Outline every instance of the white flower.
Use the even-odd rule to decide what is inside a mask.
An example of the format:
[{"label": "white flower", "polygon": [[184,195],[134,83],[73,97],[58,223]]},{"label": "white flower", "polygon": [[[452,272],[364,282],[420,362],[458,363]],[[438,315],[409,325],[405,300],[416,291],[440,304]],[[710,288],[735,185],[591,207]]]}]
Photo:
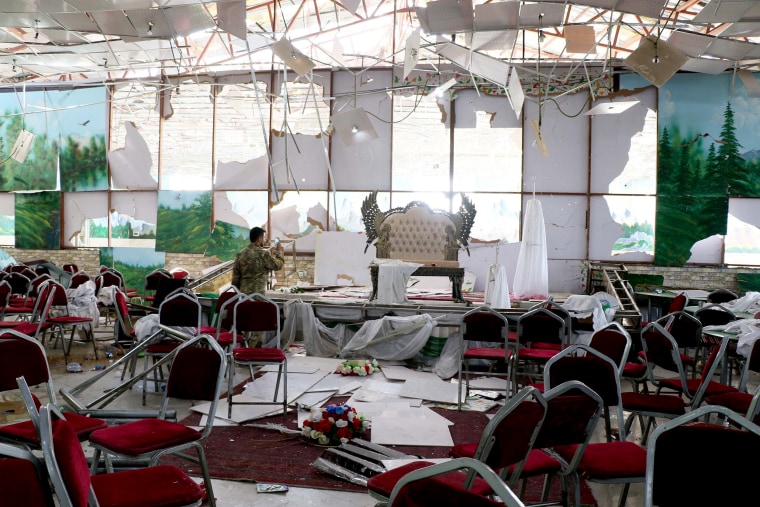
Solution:
[{"label": "white flower", "polygon": [[347,416],[349,421],[353,421],[356,415],[354,412],[348,412]]},{"label": "white flower", "polygon": [[342,419],[335,422],[336,427],[341,428],[345,427],[348,425],[348,421]]},{"label": "white flower", "polygon": [[362,421],[362,430],[365,431],[369,429],[370,427],[370,421],[365,419],[366,420]]},{"label": "white flower", "polygon": [[329,443],[329,438],[327,437],[328,436],[323,434],[319,437],[318,441],[320,444],[325,445]]},{"label": "white flower", "polygon": [[308,427],[303,427],[302,432],[305,437],[309,438],[311,435],[312,430]]},{"label": "white flower", "polygon": [[309,436],[309,438],[314,439],[319,439],[324,436],[323,433],[316,430],[311,430]]},{"label": "white flower", "polygon": [[347,443],[351,440],[349,439],[344,437],[340,439],[340,442],[345,444],[346,443]]}]

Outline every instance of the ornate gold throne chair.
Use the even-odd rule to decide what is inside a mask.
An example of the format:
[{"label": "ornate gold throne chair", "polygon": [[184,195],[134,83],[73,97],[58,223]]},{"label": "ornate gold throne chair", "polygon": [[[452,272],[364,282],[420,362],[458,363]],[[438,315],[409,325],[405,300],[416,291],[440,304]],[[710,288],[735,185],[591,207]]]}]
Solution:
[{"label": "ornate gold throne chair", "polygon": [[[373,242],[376,247],[376,257],[380,259],[395,259],[422,264],[412,275],[417,276],[448,276],[452,283],[452,296],[455,301],[462,302],[462,285],[464,278],[464,269],[459,267],[458,252],[462,246],[469,253],[468,240],[476,213],[474,205],[466,195],[461,194],[462,200],[458,213],[450,213],[444,210],[432,209],[425,203],[420,201],[413,201],[402,207],[393,208],[385,212],[381,211],[377,203],[377,191],[373,191],[364,199],[361,210],[367,238],[366,251]],[[370,266],[373,291],[370,299],[376,299],[378,266],[374,264]]]}]

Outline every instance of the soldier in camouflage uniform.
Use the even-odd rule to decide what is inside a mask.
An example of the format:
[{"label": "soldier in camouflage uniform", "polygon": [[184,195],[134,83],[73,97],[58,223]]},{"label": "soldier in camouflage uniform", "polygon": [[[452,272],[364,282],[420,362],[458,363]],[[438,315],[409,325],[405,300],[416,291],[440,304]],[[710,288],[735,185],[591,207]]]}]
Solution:
[{"label": "soldier in camouflage uniform", "polygon": [[271,248],[264,247],[265,235],[266,231],[258,226],[250,230],[250,244],[237,254],[233,267],[232,284],[245,294],[260,293],[265,293],[269,272],[273,270],[280,270],[284,264],[283,249],[281,244]]}]

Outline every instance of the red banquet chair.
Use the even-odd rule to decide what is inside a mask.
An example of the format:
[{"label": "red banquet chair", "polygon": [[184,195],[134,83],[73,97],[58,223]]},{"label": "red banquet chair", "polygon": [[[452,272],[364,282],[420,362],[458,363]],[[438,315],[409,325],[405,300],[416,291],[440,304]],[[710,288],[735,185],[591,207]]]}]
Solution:
[{"label": "red banquet chair", "polygon": [[[227,398],[228,406],[228,418],[232,418],[233,404],[266,405],[282,405],[283,415],[287,415],[287,356],[282,347],[280,331],[280,313],[279,306],[272,300],[258,293],[248,295],[242,295],[235,299],[231,310],[233,314],[230,331],[233,337],[231,357],[229,366]],[[277,365],[278,369],[272,401],[256,401],[237,399],[233,396],[234,369],[236,365],[248,367],[252,383],[254,379],[253,366]],[[244,340],[249,333],[269,333],[273,335],[266,340],[272,345],[265,344],[253,347],[239,346],[239,342]]]},{"label": "red banquet chair", "polygon": [[[226,372],[226,354],[211,335],[201,335],[184,342],[174,353],[165,392],[158,417],[142,419],[97,430],[90,434],[89,441],[94,450],[91,471],[93,475],[97,472],[102,455],[106,471],[113,472],[112,457],[130,460],[148,461],[151,467],[157,465],[163,456],[175,455],[199,464],[205,483],[210,505],[215,505],[211,480],[203,446],[211,431]],[[169,404],[178,400],[205,401],[210,402],[205,425],[199,429],[166,419]],[[186,454],[186,450],[194,450],[197,457]]]},{"label": "red banquet chair", "polygon": [[[653,432],[648,444],[644,503],[645,507],[672,507],[693,506],[702,507],[755,505],[757,494],[755,483],[757,479],[757,468],[744,459],[741,465],[730,464],[729,457],[751,457],[760,455],[760,427],[726,407],[705,405],[661,425]],[[704,422],[715,416],[728,424]]]},{"label": "red banquet chair", "polygon": [[[28,386],[43,386],[47,399],[53,403],[57,403],[56,392],[44,348],[39,341],[15,330],[5,330],[0,333],[0,392],[20,390],[31,419],[0,426],[0,438],[35,448],[39,446],[37,412],[41,404],[37,396],[30,392]],[[92,431],[106,427],[106,421],[96,418],[73,413],[67,413],[72,427],[79,438],[85,441]]]},{"label": "red banquet chair", "polygon": [[[458,407],[461,411],[462,397],[462,391],[461,387],[463,378],[465,387],[464,392],[465,399],[469,396],[470,388],[470,377],[474,374],[481,376],[495,376],[504,378],[504,385],[503,390],[507,393],[513,388],[509,385],[513,380],[512,376],[514,356],[514,351],[510,346],[508,339],[509,324],[505,316],[488,306],[480,306],[465,313],[462,318],[463,328],[462,336],[464,344],[464,348],[460,360],[458,375],[459,390],[458,401]],[[473,362],[486,362],[490,365],[488,371],[471,371],[471,364]],[[504,371],[498,371],[500,366]]]},{"label": "red banquet chair", "polygon": [[[440,507],[495,507],[499,506],[516,507],[523,507],[524,504],[493,470],[480,461],[470,458],[457,458],[450,461],[421,468],[407,474],[398,481],[390,496],[389,503],[390,507],[427,507],[433,505]],[[489,498],[467,488],[467,477],[474,475],[489,487],[492,492]],[[459,482],[438,480],[442,475],[449,477],[453,475],[458,476]]]},{"label": "red banquet chair", "polygon": [[[511,488],[515,486],[524,462],[530,451],[537,435],[546,412],[546,402],[540,392],[534,387],[526,387],[510,398],[489,422],[483,432],[479,441],[456,445],[450,449],[449,454],[452,458],[472,458],[485,464],[498,473],[503,479],[511,467],[518,472],[512,474]],[[367,484],[369,495],[381,502],[388,502],[396,485],[407,474],[414,470],[431,465],[431,462],[422,460],[413,462],[369,478]],[[480,495],[487,495],[491,493],[490,484],[472,475],[464,481],[465,488]],[[436,477],[435,482],[455,487],[460,480],[459,474],[446,474]]]},{"label": "red banquet chair", "polygon": [[[45,466],[60,507],[85,507],[89,505],[106,505],[114,507],[177,507],[200,506],[204,498],[204,489],[183,471],[173,465],[160,465],[91,476],[83,449],[66,418],[51,403],[40,408],[41,440]],[[214,505],[209,482],[209,504]]]},{"label": "red banquet chair", "polygon": [[[67,361],[70,354],[72,344],[76,341],[83,342],[90,342],[92,346],[94,357],[98,360],[98,353],[93,330],[93,318],[71,314],[69,308],[69,299],[65,288],[60,284],[52,280],[48,282],[52,295],[51,310],[55,313],[50,315],[47,320],[52,326],[52,331],[55,335],[54,347],[60,339],[62,343],[64,353],[64,357]],[[81,331],[84,335],[83,339],[76,339],[77,334]],[[68,338],[65,336],[68,332]]]}]

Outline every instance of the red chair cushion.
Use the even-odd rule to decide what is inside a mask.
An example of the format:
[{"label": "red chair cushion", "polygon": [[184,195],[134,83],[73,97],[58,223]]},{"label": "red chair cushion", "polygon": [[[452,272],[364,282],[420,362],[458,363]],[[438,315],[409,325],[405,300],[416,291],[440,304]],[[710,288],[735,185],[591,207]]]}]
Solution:
[{"label": "red chair cushion", "polygon": [[176,341],[170,340],[162,340],[146,347],[146,352],[152,354],[166,354],[171,352],[178,347],[181,343]]},{"label": "red chair cushion", "polygon": [[[560,462],[540,449],[532,449],[529,453],[527,458],[524,464],[521,477],[528,477],[536,475],[554,474],[560,471],[562,467]],[[512,472],[515,466],[510,466],[510,475]]]},{"label": "red chair cushion", "polygon": [[203,436],[201,432],[185,425],[169,421],[151,418],[135,421],[98,430],[90,434],[89,441],[94,444],[123,455],[132,456],[138,456],[142,454],[174,446],[199,440]]},{"label": "red chair cushion", "polygon": [[[86,416],[71,412],[66,412],[65,416],[75,434],[79,440],[86,440],[93,431],[107,427],[106,421],[96,418]],[[0,435],[11,439],[36,445],[39,441],[37,435],[37,433],[31,420],[27,420],[2,426],[0,426]]]},{"label": "red chair cushion", "polygon": [[197,483],[178,468],[170,465],[161,465],[152,467],[118,472],[111,474],[99,474],[91,477],[93,488],[101,506],[118,507],[131,507],[143,505],[149,505],[165,507],[175,507],[193,505],[203,498],[204,490]]},{"label": "red chair cushion", "polygon": [[245,362],[282,362],[286,360],[286,355],[282,350],[275,348],[243,348],[234,349],[233,354],[234,361]]},{"label": "red chair cushion", "polygon": [[[405,475],[412,471],[434,464],[426,461],[415,461],[370,478],[367,483],[367,486],[370,491],[383,497],[389,498],[396,483]],[[466,474],[456,471],[434,477],[429,480],[439,484],[443,483],[450,487],[461,487]],[[471,491],[479,495],[485,496],[492,492],[491,488],[485,480],[477,476],[472,486]],[[432,503],[428,505],[441,505],[437,503]]]},{"label": "red chair cushion", "polygon": [[[707,396],[729,392],[735,392],[739,390],[735,387],[723,384],[713,381],[709,381],[705,394]],[[680,378],[668,378],[660,380],[660,386],[668,388],[679,392],[682,390]],[[687,379],[686,384],[691,393],[695,393],[700,388],[701,379]]]},{"label": "red chair cushion", "polygon": [[621,395],[621,401],[624,411],[642,411],[653,412],[676,415],[681,415],[685,413],[685,402],[681,396],[664,394],[651,394],[635,392],[623,392]]},{"label": "red chair cushion", "polygon": [[[621,441],[619,442],[589,443],[583,453],[579,466],[582,477],[591,480],[606,480],[620,478],[641,478],[642,483],[646,473],[646,449],[633,442]],[[578,445],[556,446],[555,451],[566,460],[571,460]]]},{"label": "red chair cushion", "polygon": [[0,458],[0,475],[3,479],[2,499],[3,505],[10,505],[29,507],[46,507],[50,505],[43,494],[40,480],[33,463],[25,459],[9,458]]},{"label": "red chair cushion", "polygon": [[628,378],[640,378],[644,376],[647,370],[646,364],[637,362],[626,362],[623,369],[622,376]]},{"label": "red chair cushion", "polygon": [[465,359],[505,359],[512,356],[512,352],[513,351],[501,348],[484,348],[471,348],[465,351],[464,356]]},{"label": "red chair cushion", "polygon": [[709,405],[718,405],[726,407],[740,414],[746,414],[753,398],[752,394],[740,392],[727,392],[705,397],[704,404]]},{"label": "red chair cushion", "polygon": [[[234,343],[234,337],[233,333],[229,332],[221,332],[217,338],[217,343],[224,348],[229,346]],[[238,335],[238,342],[244,340],[242,336]]]},{"label": "red chair cushion", "polygon": [[518,351],[518,359],[522,360],[545,361],[556,355],[557,351],[549,349],[544,349],[524,348],[519,350]]}]

